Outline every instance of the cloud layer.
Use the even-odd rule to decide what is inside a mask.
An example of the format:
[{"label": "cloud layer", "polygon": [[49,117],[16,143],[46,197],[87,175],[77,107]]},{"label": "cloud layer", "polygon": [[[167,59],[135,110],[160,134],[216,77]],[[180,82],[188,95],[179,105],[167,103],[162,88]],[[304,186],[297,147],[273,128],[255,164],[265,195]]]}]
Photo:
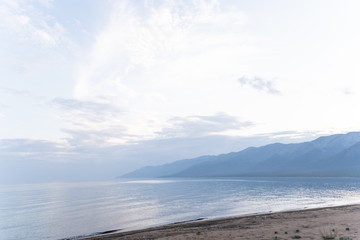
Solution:
[{"label": "cloud layer", "polygon": [[238,79],[238,81],[244,86],[249,86],[259,91],[263,91],[267,93],[276,95],[280,95],[281,93],[279,90],[274,87],[274,83],[271,81],[265,80],[259,77],[253,76],[255,77],[248,77],[244,76]]},{"label": "cloud layer", "polygon": [[[1,164],[13,164],[13,171],[18,166],[26,166],[35,171],[41,164],[70,163],[79,171],[88,164],[94,163],[89,171],[95,175],[102,162],[109,173],[140,165],[160,163],[183,158],[238,150],[246,146],[283,140],[294,141],[311,133],[326,134],[359,130],[360,113],[356,112],[360,89],[359,78],[360,34],[356,30],[360,21],[359,3],[351,0],[339,8],[337,1],[301,1],[285,4],[281,1],[271,2],[263,1],[260,8],[256,2],[207,0],[151,1],[102,1],[0,0],[0,94],[0,124],[2,128],[0,139]],[[249,136],[254,136],[259,142],[249,140]]]},{"label": "cloud layer", "polygon": [[[246,137],[230,137],[218,135],[199,137],[181,137],[140,141],[136,144],[128,145],[102,146],[101,144],[97,145],[88,145],[84,144],[80,145],[72,144],[65,141],[57,142],[40,140],[18,139],[4,139],[0,141],[0,183],[15,183],[53,181],[78,181],[113,180],[118,176],[130,171],[134,170],[140,166],[161,164],[177,160],[197,157],[203,155],[211,155],[239,151],[249,146],[259,146],[272,143],[277,135],[273,133],[272,134]],[[286,135],[291,134],[295,134],[299,137],[296,141],[312,140],[316,135],[309,133],[283,133],[275,140],[280,141],[289,141]]]},{"label": "cloud layer", "polygon": [[240,130],[251,126],[255,124],[248,121],[241,121],[237,118],[233,116],[228,115],[224,113],[218,113],[211,116],[200,116],[178,117],[170,119],[169,123],[171,124],[171,127],[165,128],[160,132],[159,131],[160,136],[167,137],[200,137],[213,135],[220,134],[224,134],[224,132],[234,130]]},{"label": "cloud layer", "polygon": [[[18,39],[22,39],[22,41],[32,41],[33,43],[42,45],[48,47],[54,47],[68,41],[65,28],[54,18],[41,11],[40,8],[34,8],[34,2],[24,1],[19,1],[1,0],[0,16],[0,28],[5,29],[8,33],[17,35]],[[50,1],[38,1],[38,4],[46,8],[51,6]]]}]

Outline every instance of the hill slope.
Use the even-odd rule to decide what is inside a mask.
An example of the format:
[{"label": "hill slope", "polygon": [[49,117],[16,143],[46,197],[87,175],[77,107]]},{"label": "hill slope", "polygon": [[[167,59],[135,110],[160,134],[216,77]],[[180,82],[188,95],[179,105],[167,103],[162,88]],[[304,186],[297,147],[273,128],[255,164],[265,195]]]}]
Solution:
[{"label": "hill slope", "polygon": [[144,167],[133,172],[126,174],[120,177],[220,177],[243,176],[360,176],[360,132],[353,132],[346,134],[340,134],[317,138],[315,141],[293,144],[285,144],[277,143],[259,147],[251,147],[239,152],[224,154],[216,156],[205,156],[193,159],[182,160],[159,166]]}]

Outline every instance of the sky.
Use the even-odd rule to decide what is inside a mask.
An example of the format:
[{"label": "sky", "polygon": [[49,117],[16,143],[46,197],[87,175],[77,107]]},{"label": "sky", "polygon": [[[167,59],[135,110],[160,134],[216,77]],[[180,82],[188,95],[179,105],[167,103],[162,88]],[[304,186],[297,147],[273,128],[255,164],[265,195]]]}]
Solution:
[{"label": "sky", "polygon": [[358,106],[360,98],[360,1],[306,0],[297,1],[279,0],[229,1],[201,0],[196,1],[106,0],[0,0],[0,182],[18,182],[96,180],[110,179],[145,165],[157,165],[181,159],[238,151],[250,146],[258,146],[275,142],[291,143],[312,140],[319,136],[355,131],[359,131],[360,113]]}]

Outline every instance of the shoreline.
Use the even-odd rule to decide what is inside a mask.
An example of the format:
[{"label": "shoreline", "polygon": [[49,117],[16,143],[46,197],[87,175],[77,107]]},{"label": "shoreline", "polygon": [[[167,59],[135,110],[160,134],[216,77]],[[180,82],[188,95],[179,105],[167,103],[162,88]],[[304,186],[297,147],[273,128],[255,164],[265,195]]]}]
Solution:
[{"label": "shoreline", "polygon": [[322,239],[322,235],[332,235],[336,233],[337,237],[334,239],[339,239],[339,237],[349,237],[349,239],[355,239],[360,236],[360,204],[347,205],[326,207],[295,210],[289,210],[277,212],[259,213],[231,217],[227,217],[212,219],[197,219],[181,222],[177,222],[159,226],[142,229],[121,232],[121,230],[111,230],[100,233],[95,233],[93,235],[69,239],[88,240],[103,240],[160,239],[177,239],[181,240],[190,239],[267,239],[293,239],[299,237],[302,239]]}]

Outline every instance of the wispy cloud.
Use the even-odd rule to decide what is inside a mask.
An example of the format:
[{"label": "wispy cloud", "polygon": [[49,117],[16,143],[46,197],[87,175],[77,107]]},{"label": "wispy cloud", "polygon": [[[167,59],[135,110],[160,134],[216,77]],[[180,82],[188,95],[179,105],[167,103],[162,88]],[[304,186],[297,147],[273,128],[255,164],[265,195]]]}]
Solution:
[{"label": "wispy cloud", "polygon": [[127,133],[127,129],[123,126],[109,126],[108,128],[102,129],[89,130],[89,129],[84,130],[82,129],[65,129],[62,131],[70,135],[66,138],[67,142],[73,147],[83,147],[85,146],[100,147],[125,145],[135,137]]},{"label": "wispy cloud", "polygon": [[318,132],[314,131],[278,131],[280,132],[276,132],[261,134],[264,136],[266,136],[270,138],[271,139],[276,139],[281,142],[291,141],[296,140],[300,141],[304,139],[310,139],[321,136],[322,134]]},{"label": "wispy cloud", "polygon": [[4,139],[0,140],[0,151],[3,152],[31,152],[33,153],[38,152],[42,152],[46,151],[48,152],[52,152],[58,149],[59,145],[54,142],[43,140],[20,139],[19,139]]},{"label": "wispy cloud", "polygon": [[343,94],[346,95],[351,95],[355,93],[351,90],[347,88],[346,88],[342,90]]},{"label": "wispy cloud", "polygon": [[[66,35],[66,31],[62,25],[49,15],[43,12],[38,8],[33,7],[31,1],[22,1],[0,0],[0,28],[4,29],[8,32],[16,35],[18,40],[29,40],[37,44],[47,47],[57,46],[58,45],[68,41]],[[51,1],[39,1],[39,3],[46,7],[51,7]]]},{"label": "wispy cloud", "polygon": [[165,137],[198,137],[207,136],[220,133],[229,130],[237,130],[249,127],[255,124],[251,122],[247,121],[241,121],[236,117],[228,115],[224,113],[220,113],[210,116],[198,116],[180,117],[176,117],[170,120],[171,127],[163,128],[159,135]]},{"label": "wispy cloud", "polygon": [[11,159],[25,161],[29,162],[33,160],[47,162],[64,162],[79,161],[82,159],[78,152],[72,148],[64,141],[54,141],[42,140],[28,139],[22,138],[24,139],[0,139],[0,159]]},{"label": "wispy cloud", "polygon": [[161,89],[173,84],[186,86],[190,84],[202,84],[209,81],[214,76],[215,72],[227,72],[231,69],[240,67],[236,62],[237,56],[249,54],[255,48],[250,46],[251,36],[242,29],[248,19],[242,11],[233,8],[222,10],[218,1],[147,1],[144,11],[148,13],[146,14],[136,8],[133,1],[121,1],[114,4],[110,20],[103,30],[96,36],[96,40],[84,65],[79,68],[75,93],[76,97],[86,97],[96,94],[100,86],[104,93],[124,90],[116,88],[120,83],[135,81],[145,86],[156,79],[156,84],[160,85]]},{"label": "wispy cloud", "polygon": [[121,110],[116,107],[115,107],[108,103],[97,102],[93,101],[86,101],[74,99],[64,98],[56,98],[51,102],[66,110],[75,110],[83,112],[96,113],[100,113],[100,115],[106,113],[118,112]]},{"label": "wispy cloud", "polygon": [[20,90],[13,88],[4,87],[0,87],[0,91],[10,94],[19,95],[25,95],[29,96],[32,94],[28,91],[24,90]]},{"label": "wispy cloud", "polygon": [[106,146],[120,144],[124,144],[131,140],[135,137],[131,134],[130,134],[127,126],[124,122],[124,117],[125,111],[107,101],[101,100],[103,101],[97,100],[89,101],[64,98],[56,98],[51,101],[50,104],[61,110],[61,119],[70,124],[70,126],[61,130],[69,136],[66,139],[69,144],[74,147],[85,146]]},{"label": "wispy cloud", "polygon": [[[122,129],[117,137],[118,141],[126,139],[153,139],[166,136],[204,136],[210,134],[217,134],[230,129],[238,129],[247,123],[238,121],[242,124],[237,125],[225,116],[198,116],[198,108],[190,104],[186,111],[182,106],[193,99],[198,99],[199,95],[209,96],[217,90],[223,78],[218,76],[219,72],[228,74],[229,69],[238,69],[239,64],[236,60],[240,56],[248,54],[255,49],[248,44],[254,39],[243,28],[247,21],[247,16],[238,8],[229,7],[221,8],[219,1],[147,1],[141,10],[133,1],[113,2],[112,11],[103,29],[97,33],[94,43],[87,56],[77,69],[74,97],[82,102],[79,110],[61,108],[83,118],[76,125],[84,123],[87,117],[91,123],[93,115],[97,125],[89,123],[90,131],[95,130],[101,132],[110,129]],[[100,95],[112,98],[111,107],[119,107],[123,112],[116,112],[104,105],[105,112],[96,114],[83,105],[87,101],[96,102]],[[73,134],[75,139],[83,139],[93,135],[85,135],[86,129],[74,128],[66,133]],[[175,116],[193,116],[176,118],[167,121]],[[68,102],[58,101],[63,105],[68,105]],[[224,87],[222,94],[228,94]],[[213,112],[221,111],[220,107]]]},{"label": "wispy cloud", "polygon": [[257,76],[251,77],[242,76],[242,77],[237,80],[244,86],[246,85],[251,87],[257,90],[266,92],[267,93],[271,94],[280,95],[281,93],[279,90],[274,87],[274,83],[271,81],[266,80]]},{"label": "wispy cloud", "polygon": [[90,122],[99,122],[103,121],[108,118],[113,117],[118,114],[122,112],[119,108],[114,106],[111,104],[106,102],[86,101],[79,100],[75,99],[61,98],[56,98],[50,103],[61,109],[66,113],[72,115],[72,120],[76,121],[76,117],[80,117],[82,121],[83,120],[87,120],[83,123]]},{"label": "wispy cloud", "polygon": [[3,108],[8,108],[10,106],[5,104],[1,102],[0,102],[0,107]]}]

